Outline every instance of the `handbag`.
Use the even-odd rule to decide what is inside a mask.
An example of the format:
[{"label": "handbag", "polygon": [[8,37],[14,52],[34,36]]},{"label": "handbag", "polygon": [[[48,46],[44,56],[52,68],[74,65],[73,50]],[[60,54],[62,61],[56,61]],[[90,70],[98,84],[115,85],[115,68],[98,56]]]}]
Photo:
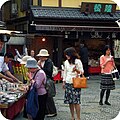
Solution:
[{"label": "handbag", "polygon": [[111,72],[113,80],[118,80],[119,78],[119,73],[116,67],[113,71],[112,69],[112,72]]},{"label": "handbag", "polygon": [[35,85],[35,83],[32,88],[29,92],[27,96],[26,109],[27,114],[29,114],[33,117],[31,118],[35,118],[37,114],[39,109],[38,99],[38,95]]},{"label": "handbag", "polygon": [[87,79],[86,76],[85,78],[83,74],[82,77],[76,76],[78,77],[72,78],[73,82],[73,87],[76,88],[87,88]]},{"label": "handbag", "polygon": [[50,79],[52,78],[47,78],[45,86],[46,90],[48,94],[48,97],[55,97],[56,93],[56,91],[55,84],[53,80]]},{"label": "handbag", "polygon": [[[38,96],[37,89],[35,86],[35,82],[36,83],[35,81],[33,85],[32,84],[32,89],[29,89],[29,90],[26,97],[27,100],[26,105],[26,113],[32,116],[32,118],[35,118],[37,115],[39,108]],[[39,70],[37,70],[33,77],[33,79],[34,79],[36,75]]]}]

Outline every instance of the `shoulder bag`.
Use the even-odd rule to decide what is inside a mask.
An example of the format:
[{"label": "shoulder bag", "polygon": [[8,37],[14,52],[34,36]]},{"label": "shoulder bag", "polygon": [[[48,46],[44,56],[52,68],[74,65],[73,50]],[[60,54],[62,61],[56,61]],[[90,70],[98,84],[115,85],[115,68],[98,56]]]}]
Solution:
[{"label": "shoulder bag", "polygon": [[[34,118],[35,118],[38,112],[39,108],[38,99],[38,95],[37,90],[35,86],[35,81],[32,87],[32,89],[30,89],[27,95],[26,109],[27,114],[31,115],[33,119]],[[36,72],[33,77],[33,79],[34,79],[36,75],[39,70],[37,71]]]},{"label": "shoulder bag", "polygon": [[47,77],[47,78],[45,86],[46,90],[48,94],[48,97],[55,97],[56,93],[56,90],[54,81],[50,78]]}]

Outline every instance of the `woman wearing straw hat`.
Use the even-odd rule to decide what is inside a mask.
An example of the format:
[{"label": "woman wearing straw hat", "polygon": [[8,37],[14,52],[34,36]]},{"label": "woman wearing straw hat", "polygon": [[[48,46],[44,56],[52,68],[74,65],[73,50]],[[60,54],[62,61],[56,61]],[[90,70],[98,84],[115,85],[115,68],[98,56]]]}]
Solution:
[{"label": "woman wearing straw hat", "polygon": [[47,96],[47,92],[45,88],[46,79],[46,75],[44,71],[38,66],[37,61],[33,58],[31,58],[27,60],[27,64],[25,65],[28,69],[29,72],[32,73],[32,77],[31,74],[28,76],[30,80],[31,84],[35,84],[36,89],[37,87],[38,98],[39,108],[36,118],[32,119],[35,120],[44,120],[45,116],[46,102]]},{"label": "woman wearing straw hat", "polygon": [[[52,78],[53,68],[53,63],[51,59],[49,58],[49,54],[47,50],[46,49],[42,49],[38,52],[40,53],[36,55],[39,57],[38,65],[43,69],[46,74],[47,78],[53,79]],[[57,115],[57,112],[53,97],[49,97],[51,96],[47,97],[46,111],[47,117],[53,117]]]}]

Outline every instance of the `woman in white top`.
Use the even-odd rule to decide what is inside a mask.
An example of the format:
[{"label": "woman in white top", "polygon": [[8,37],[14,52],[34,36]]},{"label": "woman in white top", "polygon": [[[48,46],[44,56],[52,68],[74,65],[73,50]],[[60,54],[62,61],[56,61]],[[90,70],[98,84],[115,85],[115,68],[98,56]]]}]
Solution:
[{"label": "woman in white top", "polygon": [[76,51],[73,47],[68,47],[70,48],[65,49],[64,54],[67,59],[64,63],[65,66],[63,78],[63,87],[65,90],[64,102],[65,104],[69,104],[69,106],[71,114],[71,120],[75,120],[74,113],[74,109],[75,109],[77,116],[77,120],[80,120],[80,103],[81,103],[80,101],[81,89],[77,89],[73,88],[73,83],[72,78],[77,76],[79,74],[83,74],[84,72],[82,63],[80,59],[79,60],[79,56]]}]

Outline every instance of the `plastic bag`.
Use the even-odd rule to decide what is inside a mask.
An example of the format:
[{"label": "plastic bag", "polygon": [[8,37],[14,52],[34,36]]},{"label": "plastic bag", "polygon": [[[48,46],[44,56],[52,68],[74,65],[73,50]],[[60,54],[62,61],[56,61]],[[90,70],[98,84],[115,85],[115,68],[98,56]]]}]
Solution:
[{"label": "plastic bag", "polygon": [[52,77],[56,76],[58,73],[58,68],[57,67],[53,65],[53,70]]}]

